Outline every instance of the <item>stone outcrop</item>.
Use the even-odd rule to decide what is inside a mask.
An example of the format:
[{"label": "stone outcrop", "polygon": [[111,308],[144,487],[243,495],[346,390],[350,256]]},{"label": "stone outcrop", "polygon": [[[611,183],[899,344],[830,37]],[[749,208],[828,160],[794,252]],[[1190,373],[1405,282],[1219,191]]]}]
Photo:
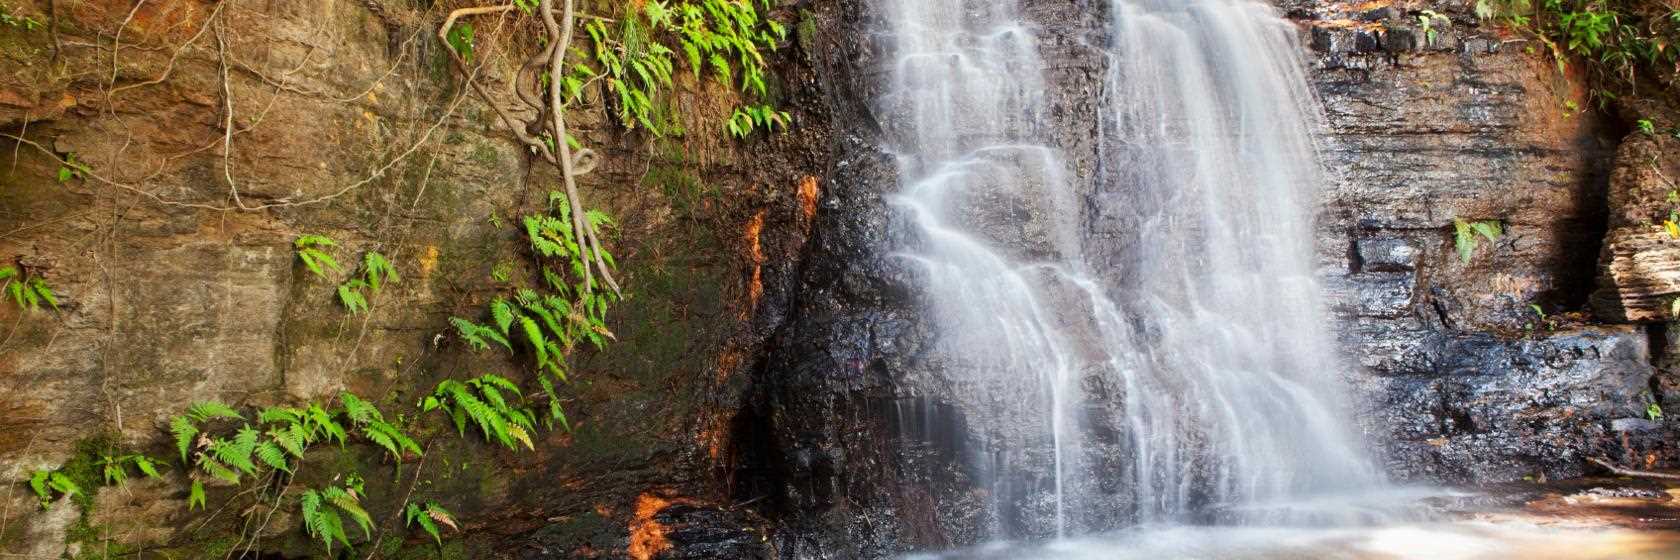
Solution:
[{"label": "stone outcrop", "polygon": [[[521,367],[504,353],[474,352],[452,335],[450,316],[481,319],[488,299],[534,279],[517,223],[522,215],[543,210],[557,175],[533,159],[452,72],[434,33],[443,12],[464,2],[12,1],[3,3],[7,14],[55,24],[50,28],[0,24],[0,142],[0,265],[17,265],[58,292],[59,310],[31,312],[0,302],[0,557],[53,558],[95,548],[150,557],[219,558],[242,532],[234,488],[210,484],[210,510],[190,511],[182,469],[170,464],[163,479],[100,487],[95,462],[102,454],[143,452],[160,459],[176,457],[165,424],[194,400],[218,399],[239,406],[294,405],[352,389],[414,429],[428,453],[400,468],[355,446],[312,454],[286,498],[337,473],[360,472],[382,550],[424,553],[435,545],[394,516],[406,497],[439,501],[462,521],[446,547],[454,557],[570,557],[586,549],[611,558],[627,555],[641,495],[654,492],[672,499],[646,516],[670,528],[665,557],[712,557],[716,551],[764,550],[764,519],[730,503],[728,433],[746,392],[743,371],[790,298],[785,287],[809,229],[829,157],[825,87],[806,62],[832,34],[813,24],[774,56],[779,94],[799,125],[794,132],[734,141],[722,129],[738,94],[726,86],[681,79],[670,105],[682,108],[683,138],[655,139],[615,125],[612,106],[593,96],[569,111],[574,134],[603,157],[581,183],[588,201],[618,218],[609,240],[630,298],[613,308],[609,324],[618,341],[603,352],[580,351],[563,396],[572,430],[543,430],[533,452],[517,453],[456,435],[446,419],[411,408],[440,380],[493,373],[522,378]],[[371,298],[372,311],[351,316],[334,300],[334,289],[371,249],[386,254],[402,278]],[[89,499],[64,499],[43,511],[25,483],[33,470],[63,467],[78,472]],[[489,18],[477,20],[484,81],[522,116],[529,112],[506,88],[511,64],[494,53],[499,28]],[[303,557],[317,549],[283,508],[253,548],[277,557]],[[291,243],[302,234],[330,235],[345,272],[318,279],[298,262]],[[86,166],[62,182],[57,157]],[[800,15],[788,8],[775,14],[792,25]]]},{"label": "stone outcrop", "polygon": [[[1385,451],[1390,472],[1400,479],[1441,482],[1489,482],[1579,476],[1590,469],[1586,457],[1645,458],[1647,449],[1615,428],[1645,418],[1654,376],[1647,334],[1642,329],[1594,326],[1584,308],[1597,276],[1596,256],[1607,221],[1613,233],[1623,222],[1605,208],[1618,127],[1579,109],[1588,103],[1577,77],[1560,75],[1554,66],[1462,12],[1438,6],[1451,20],[1434,19],[1430,34],[1420,29],[1417,15],[1388,5],[1361,4],[1355,12],[1343,4],[1293,2],[1292,15],[1303,18],[1316,55],[1314,79],[1327,110],[1327,158],[1333,177],[1319,222],[1324,275],[1354,370],[1348,377],[1357,390],[1365,428]],[[1504,234],[1496,241],[1481,240],[1465,261],[1454,242],[1454,220],[1499,222]],[[1656,457],[1674,461],[1673,450],[1661,450]]]},{"label": "stone outcrop", "polygon": [[[1624,139],[1617,153],[1609,184],[1610,223],[1600,258],[1601,274],[1591,300],[1594,311],[1605,320],[1636,323],[1665,322],[1675,319],[1675,300],[1680,297],[1680,213],[1680,182],[1680,138],[1673,137],[1653,123],[1653,131],[1634,131]],[[1677,223],[1671,232],[1668,223]]]}]

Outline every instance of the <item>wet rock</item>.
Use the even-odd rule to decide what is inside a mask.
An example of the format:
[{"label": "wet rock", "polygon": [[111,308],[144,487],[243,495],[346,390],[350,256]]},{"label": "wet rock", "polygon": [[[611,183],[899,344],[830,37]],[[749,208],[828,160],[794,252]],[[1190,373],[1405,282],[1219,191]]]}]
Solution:
[{"label": "wet rock", "polygon": [[1405,272],[1415,270],[1422,255],[1422,251],[1413,240],[1404,237],[1392,236],[1381,236],[1356,240],[1356,251],[1359,258],[1357,272]]},{"label": "wet rock", "polygon": [[1507,339],[1490,335],[1448,335],[1429,340],[1389,377],[1369,384],[1383,395],[1374,405],[1381,411],[1375,418],[1394,434],[1388,448],[1390,470],[1402,479],[1478,483],[1501,482],[1543,475],[1554,480],[1585,475],[1589,456],[1622,456],[1624,443],[1615,428],[1635,425],[1623,421],[1642,412],[1649,402],[1648,385],[1654,373],[1645,336],[1634,328],[1598,327],[1549,334],[1537,338]]}]

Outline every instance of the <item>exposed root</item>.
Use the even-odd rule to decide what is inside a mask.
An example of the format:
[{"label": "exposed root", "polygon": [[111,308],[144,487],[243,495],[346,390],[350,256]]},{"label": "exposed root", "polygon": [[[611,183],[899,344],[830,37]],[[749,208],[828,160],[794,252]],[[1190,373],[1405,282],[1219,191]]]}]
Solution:
[{"label": "exposed root", "polygon": [[1636,470],[1623,468],[1616,465],[1601,457],[1589,457],[1587,460],[1607,470],[1613,474],[1621,476],[1667,480],[1680,480],[1680,474],[1652,471]]}]

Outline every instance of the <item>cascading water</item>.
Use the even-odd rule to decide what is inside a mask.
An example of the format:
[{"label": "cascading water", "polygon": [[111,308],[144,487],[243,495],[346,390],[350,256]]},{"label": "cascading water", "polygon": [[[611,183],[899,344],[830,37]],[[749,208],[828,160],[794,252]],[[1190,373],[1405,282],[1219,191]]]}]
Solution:
[{"label": "cascading water", "polygon": [[[1206,520],[1245,522],[1300,515],[1304,497],[1323,491],[1374,486],[1378,480],[1346,427],[1352,423],[1336,412],[1338,371],[1315,281],[1312,218],[1320,172],[1310,132],[1315,115],[1292,27],[1255,0],[1115,0],[1106,98],[1090,121],[1100,122],[1100,168],[1094,181],[1074,181],[1046,123],[1046,87],[1035,28],[1023,20],[1013,0],[883,0],[898,44],[892,87],[881,100],[901,163],[902,189],[895,202],[918,227],[917,243],[900,255],[921,267],[943,367],[974,410],[965,411],[978,440],[968,451],[989,491],[993,536],[1056,535],[1140,522]],[[1032,509],[1055,526],[1022,528],[1020,509]],[[1091,231],[1097,221],[1125,224],[1117,240]],[[1022,490],[1023,469],[1052,473]],[[1045,499],[1023,503],[1009,497],[1035,493]]]}]

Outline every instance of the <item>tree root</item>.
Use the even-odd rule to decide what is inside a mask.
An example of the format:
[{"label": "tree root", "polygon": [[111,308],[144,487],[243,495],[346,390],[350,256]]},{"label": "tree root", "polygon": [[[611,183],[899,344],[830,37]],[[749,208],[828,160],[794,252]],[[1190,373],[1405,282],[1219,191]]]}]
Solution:
[{"label": "tree root", "polygon": [[1680,474],[1663,472],[1627,469],[1618,466],[1601,457],[1590,457],[1586,459],[1592,463],[1596,464],[1615,475],[1632,477],[1657,479],[1664,480],[1680,480]]},{"label": "tree root", "polygon": [[594,169],[595,157],[592,151],[583,149],[574,154],[568,142],[560,77],[564,76],[564,60],[570,46],[576,19],[575,0],[565,0],[557,20],[554,0],[540,0],[538,8],[547,34],[549,47],[522,66],[518,73],[522,74],[526,68],[539,67],[545,62],[550,76],[545,107],[522,90],[516,74],[513,88],[522,101],[539,108],[539,120],[545,111],[549,119],[543,126],[553,140],[554,147],[527,132],[532,124],[517,120],[498,104],[479,82],[473,79],[467,63],[448,43],[448,34],[461,17],[509,13],[516,7],[511,3],[498,6],[483,6],[455,9],[445,19],[436,34],[458,69],[467,78],[470,89],[488,105],[523,144],[561,171],[575,238],[578,242],[583,271],[585,293],[593,292],[597,277],[617,295],[622,290],[605,261],[603,248],[596,227],[588,217],[575,178]]}]

